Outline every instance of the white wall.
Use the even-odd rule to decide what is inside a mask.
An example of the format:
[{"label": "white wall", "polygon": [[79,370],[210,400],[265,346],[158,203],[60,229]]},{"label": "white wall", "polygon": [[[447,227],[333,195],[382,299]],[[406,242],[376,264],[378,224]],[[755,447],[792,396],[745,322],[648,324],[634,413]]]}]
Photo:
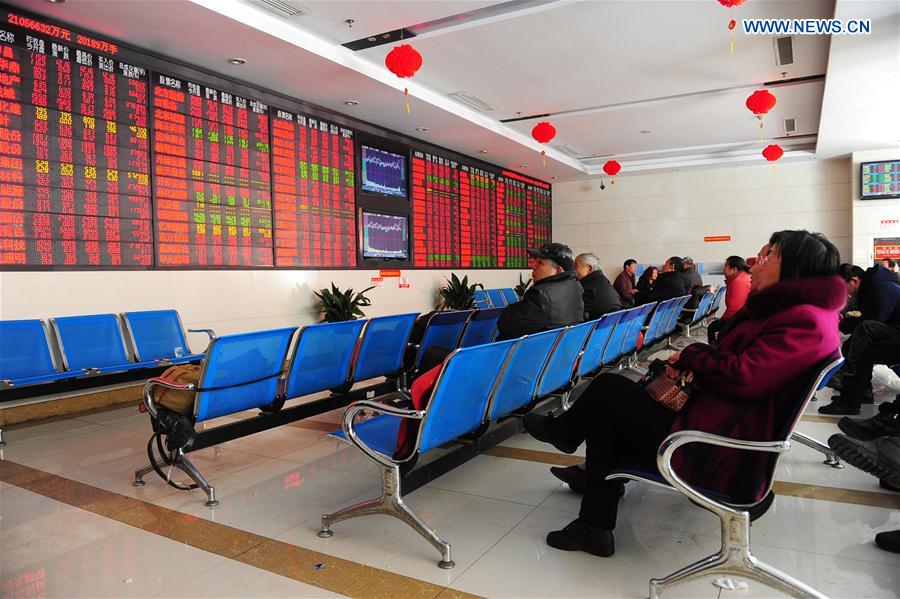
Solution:
[{"label": "white wall", "polygon": [[[806,229],[823,233],[836,244],[845,260],[851,257],[851,183],[849,158],[829,160],[779,164],[774,169],[769,165],[671,172],[621,177],[612,186],[607,179],[601,192],[599,179],[555,184],[553,192],[553,240],[569,244],[576,253],[592,251],[600,257],[607,275],[611,278],[618,274],[625,259],[634,258],[642,263],[661,264],[668,256],[691,256],[698,262],[722,264],[728,255],[754,256],[773,231],[784,229]],[[705,236],[732,236],[729,242],[703,242]]]},{"label": "white wall", "polygon": [[[900,224],[896,224],[900,219],[900,199],[870,200],[860,201],[860,163],[869,161],[900,160],[900,148],[891,150],[855,152],[851,156],[852,196],[853,252],[852,262],[864,268],[872,266],[874,259],[874,237],[900,237]],[[882,220],[895,222],[882,224]]]},{"label": "white wall", "polygon": [[[378,271],[120,271],[0,272],[0,319],[33,318],[169,308],[178,308],[186,328],[213,328],[219,335],[314,322],[320,318],[313,308],[315,298],[312,292],[334,283],[343,288],[351,287],[358,291],[371,285],[370,278],[378,276]],[[397,278],[385,278],[382,286],[367,293],[373,305],[365,311],[368,316],[405,312],[424,312],[433,309],[437,291],[451,271],[431,270],[404,270],[402,274],[409,278],[410,289],[399,289]],[[470,271],[456,270],[458,276],[469,275],[470,282],[481,282],[487,287],[511,287],[518,283],[519,271],[479,270]],[[191,344],[198,350],[205,346],[206,335],[191,335]],[[521,271],[526,279],[530,271]]]}]

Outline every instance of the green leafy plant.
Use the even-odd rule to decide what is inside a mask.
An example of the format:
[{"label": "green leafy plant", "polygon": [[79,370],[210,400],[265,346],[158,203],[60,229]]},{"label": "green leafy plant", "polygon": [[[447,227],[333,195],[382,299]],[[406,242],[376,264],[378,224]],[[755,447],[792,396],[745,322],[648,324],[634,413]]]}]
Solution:
[{"label": "green leafy plant", "polygon": [[523,280],[521,272],[519,275],[519,284],[515,286],[514,290],[518,297],[522,298],[526,289],[528,285],[531,281],[531,277],[526,281]]},{"label": "green leafy plant", "polygon": [[465,310],[474,308],[474,293],[477,288],[483,288],[483,284],[477,283],[469,285],[467,275],[460,279],[453,273],[451,273],[451,278],[447,280],[447,285],[440,289],[440,308],[443,310]]},{"label": "green leafy plant", "polygon": [[366,316],[360,308],[371,306],[371,301],[364,294],[375,287],[370,287],[355,294],[352,288],[345,291],[340,290],[332,282],[330,290],[326,288],[314,293],[319,300],[316,305],[317,309],[324,313],[322,322],[337,322],[353,320]]}]

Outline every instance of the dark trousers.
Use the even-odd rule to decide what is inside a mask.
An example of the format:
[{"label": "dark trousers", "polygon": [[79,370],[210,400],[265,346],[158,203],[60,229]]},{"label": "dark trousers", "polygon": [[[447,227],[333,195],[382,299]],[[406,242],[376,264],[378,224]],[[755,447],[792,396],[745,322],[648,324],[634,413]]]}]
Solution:
[{"label": "dark trousers", "polygon": [[713,344],[717,343],[719,334],[725,327],[728,321],[721,319],[717,319],[708,324],[707,330],[708,340],[709,344]]},{"label": "dark trousers", "polygon": [[900,362],[900,327],[892,326],[876,321],[865,321],[856,327],[852,335],[842,346],[845,362],[841,370],[842,374],[841,401],[846,404],[858,406],[866,396],[872,394],[871,383],[872,371],[875,364],[883,364],[891,366]]},{"label": "dark trousers", "polygon": [[591,525],[610,530],[615,528],[619,494],[619,484],[604,480],[613,467],[636,457],[654,464],[658,447],[668,433],[676,414],[665,408],[651,398],[642,386],[619,374],[604,374],[594,379],[570,410],[557,419],[558,430],[573,441],[587,441],[587,490],[581,504],[580,516]]}]

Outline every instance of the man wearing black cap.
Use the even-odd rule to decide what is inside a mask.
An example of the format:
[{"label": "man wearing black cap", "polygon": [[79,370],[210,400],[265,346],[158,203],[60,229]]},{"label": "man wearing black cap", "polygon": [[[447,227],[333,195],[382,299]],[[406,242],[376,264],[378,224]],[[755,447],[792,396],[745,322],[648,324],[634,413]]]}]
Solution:
[{"label": "man wearing black cap", "polygon": [[558,243],[548,243],[537,249],[527,249],[529,255],[533,257],[532,285],[520,301],[506,307],[501,314],[498,322],[499,340],[513,339],[525,335],[582,322],[584,315],[584,306],[582,296],[582,288],[577,279],[573,254],[568,246]]}]

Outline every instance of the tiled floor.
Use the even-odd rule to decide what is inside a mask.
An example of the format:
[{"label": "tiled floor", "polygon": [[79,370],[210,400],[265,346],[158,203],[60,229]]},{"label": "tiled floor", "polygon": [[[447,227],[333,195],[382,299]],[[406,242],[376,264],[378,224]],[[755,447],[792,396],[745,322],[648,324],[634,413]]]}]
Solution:
[{"label": "tiled floor", "polygon": [[[217,490],[221,506],[206,509],[202,492],[175,491],[152,473],[143,488],[131,487],[133,469],[145,463],[149,421],[130,407],[120,409],[4,431],[9,445],[0,454],[5,462],[30,467],[29,474],[4,475],[0,487],[0,594],[4,597],[201,597],[448,596],[468,594],[491,597],[647,597],[647,579],[670,572],[718,549],[718,520],[674,493],[629,483],[616,534],[616,556],[606,559],[551,549],[543,542],[547,532],[562,527],[575,517],[581,500],[549,474],[547,463],[522,458],[481,455],[407,496],[406,501],[453,546],[455,569],[437,569],[438,552],[399,521],[378,515],[335,524],[333,538],[318,539],[319,515],[375,495],[379,482],[378,470],[356,451],[324,436],[321,427],[287,426],[190,455]],[[876,532],[900,528],[900,495],[879,488],[877,480],[850,467],[838,471],[821,464],[822,455],[798,445],[782,462],[777,479],[827,488],[813,499],[783,494],[769,513],[752,527],[756,555],[833,597],[900,597],[900,556],[877,549],[872,541]],[[780,594],[751,581],[748,590],[723,591],[706,579],[670,591],[668,597],[776,597]],[[87,501],[66,500],[67,480],[81,483],[122,501],[121,511],[94,509]],[[877,492],[891,508],[831,500],[830,488]],[[510,455],[522,449],[557,455],[554,449],[521,433],[501,444]],[[823,440],[838,429],[831,422],[803,421],[800,430]],[[154,517],[170,521],[141,527],[141,506],[161,506]],[[222,543],[191,542],[190,534],[220,535]],[[315,417],[318,422],[337,422],[336,413]],[[171,538],[179,526],[186,530],[181,541]],[[216,547],[241,547],[221,552]]]}]

